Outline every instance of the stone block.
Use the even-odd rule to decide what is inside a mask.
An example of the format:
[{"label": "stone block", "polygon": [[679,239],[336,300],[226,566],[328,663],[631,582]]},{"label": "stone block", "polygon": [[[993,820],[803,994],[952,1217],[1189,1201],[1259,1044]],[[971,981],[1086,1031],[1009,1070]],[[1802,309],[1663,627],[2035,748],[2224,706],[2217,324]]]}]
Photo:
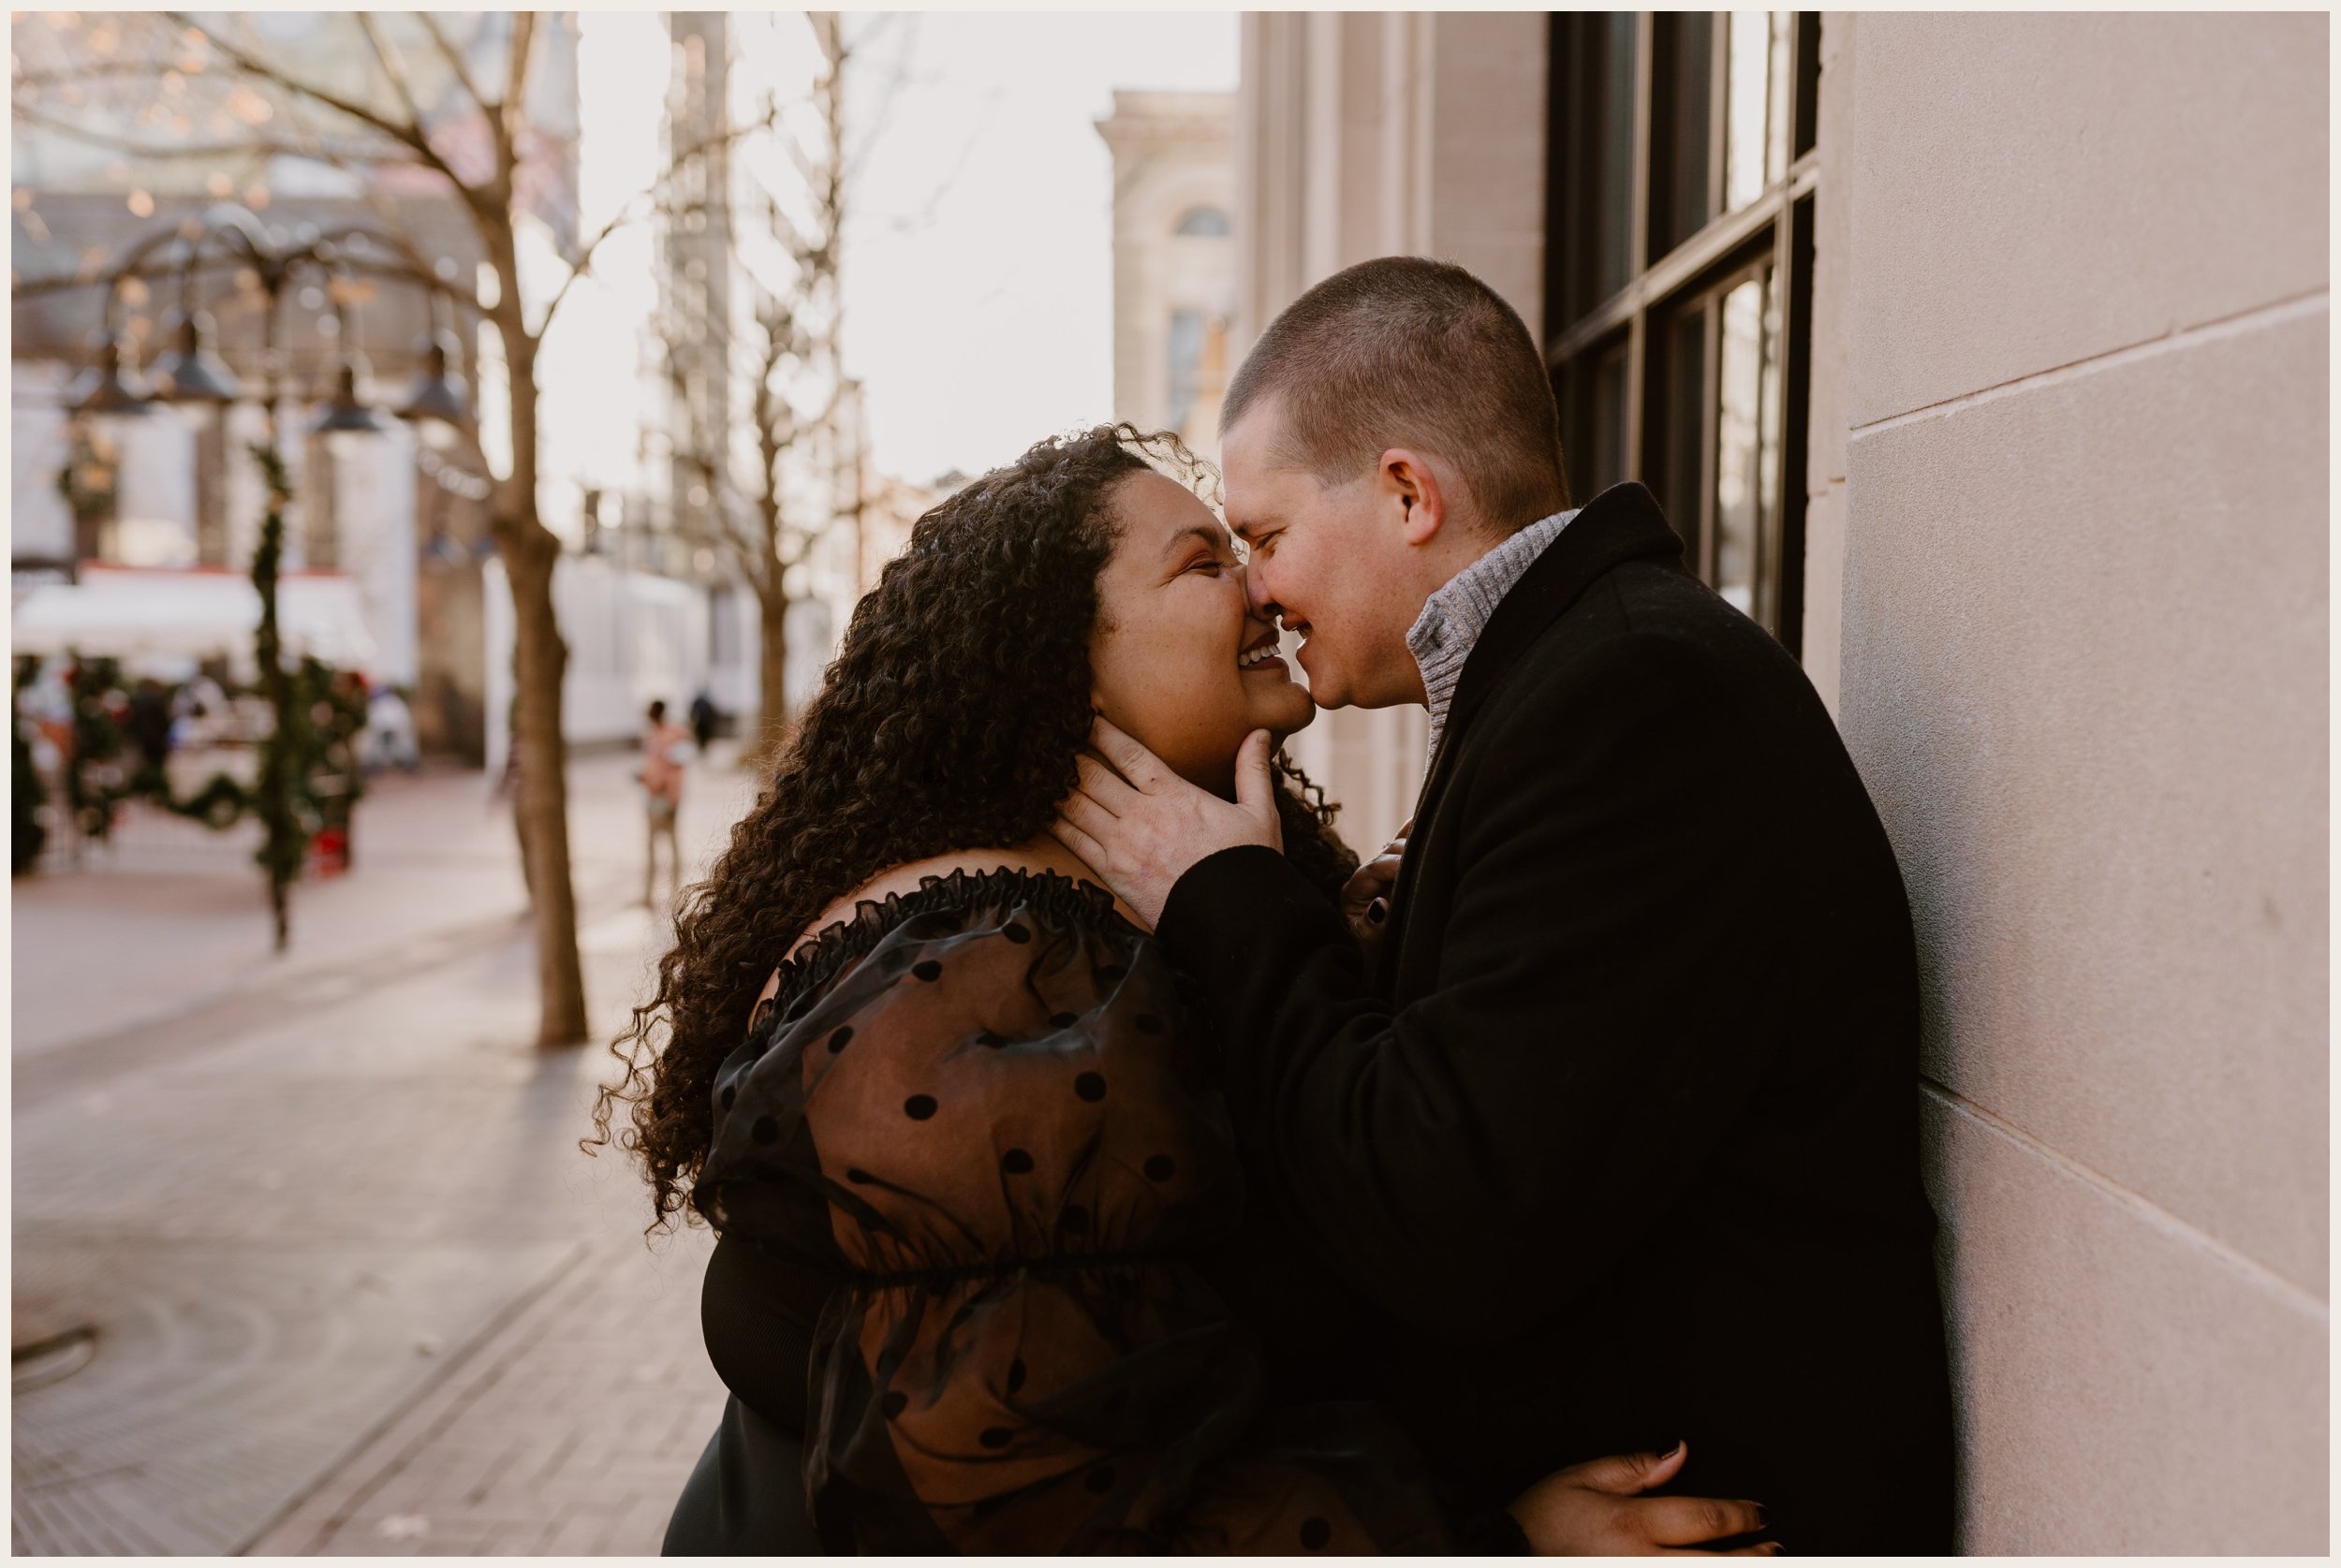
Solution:
[{"label": "stone block", "polygon": [[1862,257],[1854,290],[1849,416],[1858,426],[2326,287],[2329,262],[2328,18],[2313,14],[1897,13],[1863,17],[1854,60],[1853,242]]},{"label": "stone block", "polygon": [[1926,998],[1925,1072],[1939,1082],[2312,1292],[2326,1290],[2328,1235],[2328,314],[2320,301],[1876,432],[1856,432],[1850,457],[1840,722],[1894,843],[1913,900]]},{"label": "stone block", "polygon": [[1946,1226],[1939,1241],[1960,1432],[1965,1554],[2324,1554],[2328,1531],[2328,1315],[2319,1303],[2216,1250],[2135,1199],[2110,1189],[1932,1092],[1924,1100],[1927,1182]]}]

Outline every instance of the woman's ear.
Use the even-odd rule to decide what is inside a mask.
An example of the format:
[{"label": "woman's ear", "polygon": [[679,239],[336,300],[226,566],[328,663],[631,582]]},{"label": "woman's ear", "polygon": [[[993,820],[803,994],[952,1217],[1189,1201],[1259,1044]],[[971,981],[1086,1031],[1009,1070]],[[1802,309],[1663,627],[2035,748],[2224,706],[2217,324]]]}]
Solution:
[{"label": "woman's ear", "polygon": [[1437,535],[1447,518],[1446,500],[1436,474],[1421,454],[1410,449],[1393,448],[1382,452],[1377,476],[1384,488],[1403,512],[1402,537],[1406,546],[1420,548],[1432,542]]}]

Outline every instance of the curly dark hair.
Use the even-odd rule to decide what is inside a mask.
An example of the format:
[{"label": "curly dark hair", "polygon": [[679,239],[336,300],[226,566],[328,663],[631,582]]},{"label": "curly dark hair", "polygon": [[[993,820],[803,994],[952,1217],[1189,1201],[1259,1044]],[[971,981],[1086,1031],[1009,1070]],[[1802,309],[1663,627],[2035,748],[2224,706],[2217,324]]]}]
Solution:
[{"label": "curly dark hair", "polygon": [[[1041,836],[1078,779],[1075,759],[1092,727],[1090,638],[1098,618],[1097,579],[1120,536],[1112,495],[1122,480],[1160,464],[1189,483],[1205,471],[1174,434],[1145,434],[1124,423],[1047,441],[953,493],[919,519],[905,549],[856,607],[837,657],[783,753],[775,774],[705,880],[687,890],[653,993],[611,1048],[627,1070],[598,1097],[587,1152],[613,1141],[640,1161],[654,1195],[654,1229],[696,1211],[690,1189],[711,1146],[714,1073],[742,1037],[757,995],[776,963],[826,908],[891,868],[950,852],[1015,844]],[[1274,769],[1286,855],[1331,893],[1359,863],[1330,826],[1336,809],[1280,754]],[[612,1135],[618,1106],[630,1107],[630,1126]]]}]

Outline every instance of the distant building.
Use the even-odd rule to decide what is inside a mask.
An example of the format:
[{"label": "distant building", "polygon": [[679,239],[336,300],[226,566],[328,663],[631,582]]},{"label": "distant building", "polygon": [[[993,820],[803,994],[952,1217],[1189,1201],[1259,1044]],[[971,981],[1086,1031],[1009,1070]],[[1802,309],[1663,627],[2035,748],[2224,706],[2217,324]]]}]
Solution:
[{"label": "distant building", "polygon": [[1114,416],[1146,430],[1174,430],[1200,455],[1216,459],[1218,406],[1229,374],[1229,337],[1236,304],[1233,137],[1234,95],[1222,93],[1115,91],[1113,112],[1097,125],[1112,154],[1114,171]]}]

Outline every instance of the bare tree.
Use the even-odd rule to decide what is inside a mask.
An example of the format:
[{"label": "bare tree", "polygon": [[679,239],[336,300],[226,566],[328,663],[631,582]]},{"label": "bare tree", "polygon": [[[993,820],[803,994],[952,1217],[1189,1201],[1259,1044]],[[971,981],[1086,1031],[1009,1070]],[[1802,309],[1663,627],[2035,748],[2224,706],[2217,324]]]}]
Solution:
[{"label": "bare tree", "polygon": [[[422,189],[436,183],[454,197],[474,226],[496,286],[482,313],[497,337],[508,380],[508,472],[490,502],[490,533],[509,581],[514,608],[521,821],[532,875],[540,1006],[538,1038],[546,1046],[583,1040],[589,1031],[569,850],[561,696],[567,653],[556,619],[552,584],[562,544],[539,515],[539,356],[548,328],[608,237],[657,204],[658,192],[645,193],[567,255],[568,272],[536,309],[523,291],[523,237],[531,204],[569,150],[545,132],[559,118],[530,99],[552,84],[539,66],[548,12],[473,13],[473,31],[461,38],[448,28],[462,13],[352,13],[347,20],[363,41],[363,72],[289,63],[261,40],[250,13],[170,13],[147,50],[71,51],[60,70],[27,70],[20,54],[11,84],[18,120],[147,158],[228,161],[290,156],[361,170],[377,180],[395,169]],[[93,85],[109,81],[159,104],[183,103],[155,130],[118,135],[110,120],[92,125]],[[92,18],[109,30],[158,22],[152,14]],[[673,168],[710,155],[714,140],[674,150]],[[760,128],[761,124],[724,129],[720,141]],[[138,125],[156,124],[143,109]]]},{"label": "bare tree", "polygon": [[[759,612],[759,706],[743,762],[765,760],[787,738],[788,623],[797,597],[798,573],[834,527],[855,520],[859,489],[859,435],[847,425],[857,413],[842,366],[841,248],[848,198],[845,78],[853,51],[837,12],[810,12],[806,18],[824,64],[794,128],[776,103],[764,106],[802,187],[803,216],[792,217],[772,191],[746,185],[745,213],[786,263],[787,278],[751,284],[754,304],[738,328],[720,309],[670,305],[664,326],[666,372],[684,417],[671,435],[675,456],[709,495],[715,541],[757,599]],[[692,369],[701,341],[720,344],[745,395],[722,398],[719,414],[709,418]],[[830,473],[806,483],[814,464],[826,462]],[[841,456],[857,473],[840,476]]]}]

